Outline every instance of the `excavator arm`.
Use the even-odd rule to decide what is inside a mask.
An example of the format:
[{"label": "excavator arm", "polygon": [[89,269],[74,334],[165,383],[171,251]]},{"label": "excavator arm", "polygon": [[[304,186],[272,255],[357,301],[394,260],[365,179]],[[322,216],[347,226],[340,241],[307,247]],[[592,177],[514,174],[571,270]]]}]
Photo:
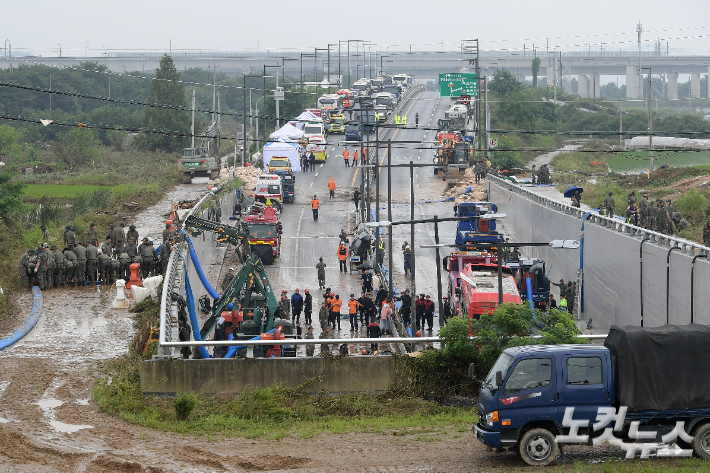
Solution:
[{"label": "excavator arm", "polygon": [[239,271],[228,285],[222,295],[216,301],[211,315],[204,324],[201,330],[201,335],[203,339],[213,330],[223,310],[225,310],[228,304],[232,303],[235,308],[241,303],[243,307],[251,307],[252,293],[258,293],[264,297],[266,304],[266,312],[261,319],[262,332],[274,329],[274,319],[281,317],[281,311],[276,297],[268,280],[262,261],[257,254],[252,254],[244,263]]},{"label": "excavator arm", "polygon": [[192,236],[197,236],[203,231],[210,231],[219,234],[218,242],[229,242],[237,248],[237,255],[240,261],[243,262],[243,254],[248,255],[252,252],[248,241],[248,235],[246,231],[240,228],[205,219],[190,215],[185,222],[186,228],[193,229],[191,232]]}]

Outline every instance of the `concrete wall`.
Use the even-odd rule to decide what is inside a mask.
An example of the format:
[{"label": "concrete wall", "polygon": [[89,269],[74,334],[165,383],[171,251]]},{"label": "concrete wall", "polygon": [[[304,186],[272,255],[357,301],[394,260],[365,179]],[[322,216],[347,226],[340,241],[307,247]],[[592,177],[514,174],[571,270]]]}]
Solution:
[{"label": "concrete wall", "polygon": [[[611,325],[659,326],[669,322],[673,324],[701,323],[710,324],[710,292],[706,289],[710,283],[710,263],[703,257],[695,261],[693,318],[690,312],[690,282],[693,257],[708,250],[698,244],[657,234],[594,214],[584,224],[583,262],[584,272],[580,272],[580,250],[554,250],[544,247],[531,247],[524,250],[524,254],[545,259],[549,278],[554,282],[560,279],[581,281],[583,303],[579,317],[586,321],[591,318],[594,332],[606,332]],[[512,241],[529,242],[550,241],[554,239],[580,239],[582,220],[586,212],[538,196],[527,190],[496,178],[488,178],[490,200],[498,204],[499,211],[507,214],[505,226]],[[668,250],[676,245],[681,248],[672,251],[669,259]],[[651,238],[641,244],[643,236]]]},{"label": "concrete wall", "polygon": [[159,394],[174,394],[179,392],[222,393],[240,393],[249,386],[263,388],[283,383],[294,388],[310,378],[321,377],[306,387],[305,392],[316,393],[322,390],[335,393],[350,392],[383,391],[389,387],[394,375],[396,361],[394,356],[350,356],[341,358],[309,357],[269,359],[238,359],[188,360],[177,359],[144,361],[140,367],[142,393]]}]

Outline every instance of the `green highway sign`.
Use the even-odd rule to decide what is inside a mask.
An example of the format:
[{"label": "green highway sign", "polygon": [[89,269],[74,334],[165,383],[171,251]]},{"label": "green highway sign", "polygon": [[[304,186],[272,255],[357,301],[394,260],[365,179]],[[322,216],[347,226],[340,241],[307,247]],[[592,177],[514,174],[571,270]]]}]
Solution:
[{"label": "green highway sign", "polygon": [[478,78],[476,73],[440,73],[439,75],[440,97],[456,97],[465,96],[478,97]]}]

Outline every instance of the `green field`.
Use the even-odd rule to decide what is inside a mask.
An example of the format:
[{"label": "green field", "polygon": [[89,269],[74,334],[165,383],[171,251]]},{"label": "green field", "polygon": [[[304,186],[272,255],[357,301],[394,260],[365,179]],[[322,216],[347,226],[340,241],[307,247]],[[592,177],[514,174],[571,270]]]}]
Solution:
[{"label": "green field", "polygon": [[[678,153],[670,151],[656,151],[654,154],[654,168],[657,169],[666,162],[672,167],[690,167],[710,164],[710,151],[686,151]],[[608,160],[609,167],[613,172],[622,173],[636,173],[648,170],[649,164],[649,151],[638,151],[616,154]]]},{"label": "green field", "polygon": [[31,197],[40,198],[44,196],[59,197],[65,197],[74,198],[78,194],[91,192],[106,186],[94,185],[73,185],[51,184],[29,184],[24,190],[24,197]]}]

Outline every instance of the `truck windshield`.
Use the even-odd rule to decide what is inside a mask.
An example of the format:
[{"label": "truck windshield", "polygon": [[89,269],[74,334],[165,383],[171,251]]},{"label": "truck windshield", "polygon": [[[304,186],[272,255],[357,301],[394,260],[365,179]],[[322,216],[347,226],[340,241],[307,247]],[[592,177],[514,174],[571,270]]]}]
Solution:
[{"label": "truck windshield", "polygon": [[496,371],[502,371],[502,377],[505,378],[509,369],[515,359],[512,356],[505,353],[502,353],[489,373],[484,383],[484,384],[488,385],[492,393],[498,390],[501,386],[496,384]]},{"label": "truck windshield", "polygon": [[257,224],[247,225],[250,238],[275,238],[277,235],[276,226],[274,225]]},{"label": "truck windshield", "polygon": [[303,131],[307,134],[322,134],[322,130],[320,125],[306,125]]}]

